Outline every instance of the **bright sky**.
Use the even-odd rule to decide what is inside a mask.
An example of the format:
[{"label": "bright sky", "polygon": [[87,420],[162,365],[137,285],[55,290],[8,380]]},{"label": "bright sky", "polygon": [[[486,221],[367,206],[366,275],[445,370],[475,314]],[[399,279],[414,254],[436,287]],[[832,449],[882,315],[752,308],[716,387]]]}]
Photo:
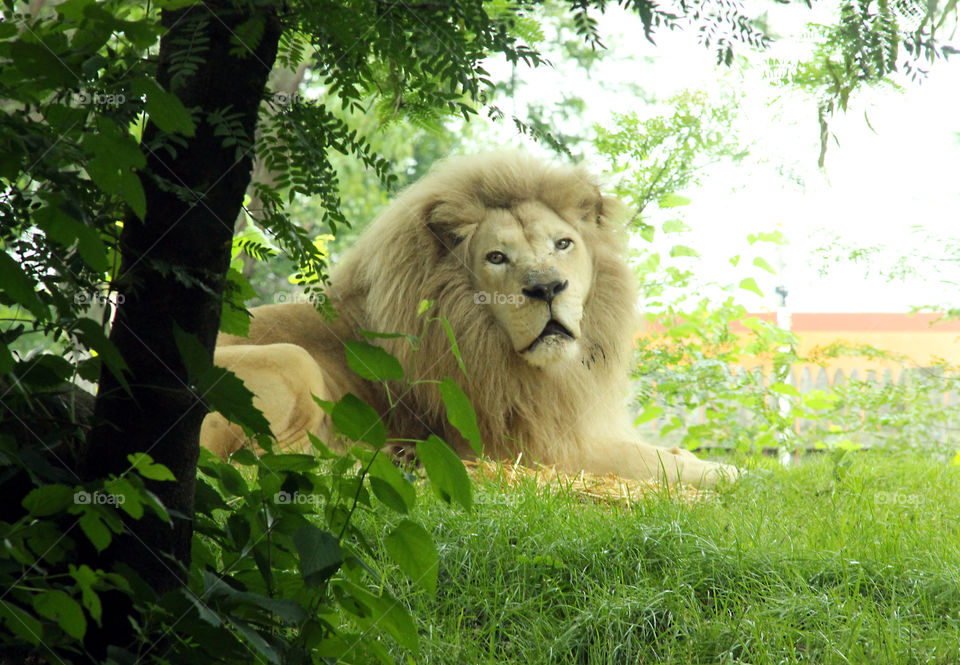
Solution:
[{"label": "bright sky", "polygon": [[[684,88],[718,93],[735,88],[743,94],[739,131],[743,142],[752,146],[750,159],[743,166],[719,165],[708,172],[701,186],[682,192],[694,202],[681,210],[691,232],[672,240],[695,247],[704,258],[695,265],[706,281],[737,282],[745,276],[754,276],[764,292],[764,299],[741,290],[742,302],[752,310],[776,308],[773,288],[782,282],[789,290],[788,307],[794,311],[906,311],[913,305],[959,302],[953,287],[943,285],[935,275],[894,282],[876,274],[878,265],[889,267],[900,253],[936,257],[940,243],[924,244],[911,227],[921,226],[932,235],[960,238],[960,181],[957,163],[960,152],[960,118],[954,108],[960,97],[960,63],[939,63],[923,83],[903,81],[904,91],[870,90],[854,100],[846,114],[836,114],[831,126],[839,141],[828,147],[825,173],[818,170],[819,132],[815,99],[801,93],[773,89],[758,64],[747,71],[715,67],[713,53],[697,45],[694,34],[662,31],[656,34],[657,46],[649,45],[638,28],[639,22],[613,6],[600,23],[604,41],[611,50],[588,76],[578,70],[518,70],[527,84],[524,94],[542,101],[559,99],[562,90],[569,90],[591,102],[583,124],[608,123],[610,111],[656,112],[630,93],[609,93],[597,81],[634,81],[661,100]],[[852,247],[885,244],[893,249],[870,266],[832,263],[828,276],[820,276],[811,251],[833,237]],[[804,5],[763,4],[774,11],[770,23],[779,32],[799,31],[814,16]],[[749,247],[745,237],[750,233],[780,229],[791,243],[778,252],[772,245]],[[785,38],[770,51],[777,58],[803,57],[805,47]],[[757,253],[782,270],[777,278],[758,269],[745,270]],[[728,258],[743,252],[744,258],[736,271]],[[778,173],[784,170],[802,180],[802,185]]]}]

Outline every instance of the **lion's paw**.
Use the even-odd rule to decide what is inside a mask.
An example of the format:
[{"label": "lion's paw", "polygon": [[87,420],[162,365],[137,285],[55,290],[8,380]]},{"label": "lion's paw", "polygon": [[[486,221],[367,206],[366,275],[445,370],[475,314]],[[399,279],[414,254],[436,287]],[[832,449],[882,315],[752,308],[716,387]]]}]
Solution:
[{"label": "lion's paw", "polygon": [[714,462],[703,462],[705,467],[702,471],[698,480],[692,483],[700,487],[710,487],[722,482],[735,482],[739,480],[747,473],[746,470],[729,464]]}]

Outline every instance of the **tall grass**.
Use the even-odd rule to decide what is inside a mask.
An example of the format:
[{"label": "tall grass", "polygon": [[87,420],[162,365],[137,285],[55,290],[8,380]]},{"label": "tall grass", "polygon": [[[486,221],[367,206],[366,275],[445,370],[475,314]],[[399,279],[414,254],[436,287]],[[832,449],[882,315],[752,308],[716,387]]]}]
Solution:
[{"label": "tall grass", "polygon": [[418,618],[424,649],[418,662],[464,665],[478,663],[599,663],[770,663],[960,663],[960,470],[913,455],[871,452],[819,457],[792,468],[760,471],[693,503],[667,494],[650,495],[631,507],[600,505],[563,490],[542,490],[530,485],[506,489],[492,483],[477,488],[477,508],[465,514],[426,496],[418,509],[432,529],[440,551],[440,590],[434,598],[412,586],[385,562],[386,579]]}]

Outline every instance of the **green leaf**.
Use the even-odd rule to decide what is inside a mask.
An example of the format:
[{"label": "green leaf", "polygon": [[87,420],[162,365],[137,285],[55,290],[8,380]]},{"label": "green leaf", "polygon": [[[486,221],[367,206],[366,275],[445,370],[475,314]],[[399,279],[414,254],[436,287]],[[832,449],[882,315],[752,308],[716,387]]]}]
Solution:
[{"label": "green leaf", "polygon": [[211,409],[219,412],[230,421],[239,424],[257,435],[271,436],[269,423],[261,411],[253,405],[254,394],[243,384],[241,379],[228,370],[218,367],[212,366],[196,379],[196,390],[209,404]]},{"label": "green leaf", "polygon": [[220,321],[219,330],[223,332],[241,337],[248,337],[251,315],[243,305],[246,300],[256,297],[257,293],[244,275],[238,270],[230,268],[227,274]]},{"label": "green leaf", "polygon": [[480,457],[483,453],[483,446],[475,412],[468,398],[460,386],[449,377],[445,377],[439,386],[440,393],[447,412],[447,419],[469,443],[474,452]]},{"label": "green leaf", "polygon": [[377,453],[371,464],[369,470],[370,485],[375,495],[387,506],[400,513],[407,513],[416,504],[416,489],[403,475],[386,455]]},{"label": "green leaf", "polygon": [[330,533],[312,525],[305,525],[300,527],[293,533],[292,538],[300,559],[300,570],[305,582],[309,585],[315,586],[321,584],[330,578],[341,567],[343,560],[343,553],[338,540]]},{"label": "green leaf", "polygon": [[146,211],[146,198],[142,183],[138,176],[134,173],[126,172],[121,175],[120,182],[119,195],[127,204],[134,213],[141,221],[145,219]]},{"label": "green leaf", "polygon": [[745,278],[740,282],[739,287],[757,294],[759,296],[763,297],[763,293],[758,286],[754,278]]},{"label": "green leaf", "polygon": [[87,623],[81,605],[63,591],[57,590],[42,591],[33,598],[33,607],[39,615],[57,622],[61,629],[76,640],[82,639],[86,631]]},{"label": "green leaf", "polygon": [[211,353],[203,346],[195,335],[186,332],[175,323],[173,323],[172,330],[174,339],[184,363],[189,379],[194,381],[212,366]]},{"label": "green leaf", "polygon": [[102,614],[102,606],[98,595],[93,588],[99,579],[97,574],[90,567],[83,563],[79,568],[69,563],[68,569],[71,576],[76,582],[82,593],[82,603],[91,617],[99,626]]},{"label": "green leaf", "polygon": [[145,193],[136,171],[145,167],[146,160],[138,144],[129,133],[108,118],[100,116],[97,121],[97,132],[85,133],[82,143],[84,150],[89,156],[84,165],[87,172],[93,182],[106,193],[118,195],[128,204],[141,220],[145,217],[146,210]]},{"label": "green leaf", "polygon": [[125,390],[129,391],[125,373],[129,369],[126,362],[114,344],[110,341],[101,325],[93,319],[83,317],[76,320],[74,330],[82,343],[88,348],[96,351],[97,356]]},{"label": "green leaf", "polygon": [[672,219],[663,223],[662,228],[665,233],[677,233],[689,231],[691,228],[682,221],[678,219]]},{"label": "green leaf", "polygon": [[31,83],[65,89],[76,86],[81,77],[69,65],[70,58],[65,61],[58,56],[56,52],[44,43],[34,43],[21,38],[11,43],[5,59],[14,64],[19,74],[25,75],[31,79]]},{"label": "green leaf", "polygon": [[691,203],[691,199],[674,193],[668,193],[659,200],[658,205],[661,208],[671,208],[689,205]]},{"label": "green leaf", "polygon": [[339,455],[331,450],[327,445],[311,432],[307,432],[307,436],[313,448],[313,455],[323,459],[335,459],[339,457]]},{"label": "green leaf", "polygon": [[250,592],[236,592],[231,595],[231,604],[246,604],[262,608],[274,614],[289,626],[301,623],[306,617],[304,610],[298,603],[292,600],[279,598],[273,598]]},{"label": "green leaf", "polygon": [[2,292],[15,303],[23,306],[33,314],[38,320],[45,320],[47,316],[47,311],[35,292],[36,285],[32,279],[25,274],[19,263],[4,251],[0,250],[0,292]]},{"label": "green leaf", "polygon": [[163,131],[171,133],[178,133],[188,137],[194,136],[195,132],[194,123],[188,110],[177,96],[162,89],[154,80],[142,78],[131,81],[131,90],[135,96],[145,96],[145,109],[153,123]]},{"label": "green leaf", "polygon": [[335,405],[331,415],[332,422],[340,432],[352,441],[365,441],[378,449],[386,444],[386,429],[376,411],[366,403],[351,393],[347,393]]},{"label": "green leaf", "polygon": [[255,649],[271,663],[278,665],[281,663],[280,655],[272,645],[251,625],[235,616],[232,616],[230,622],[232,626],[238,630]]},{"label": "green leaf", "polygon": [[458,365],[465,376],[467,375],[467,371],[462,359],[458,344],[455,337],[453,330],[449,322],[445,316],[441,315],[441,321],[451,345],[451,350],[457,361]]},{"label": "green leaf", "polygon": [[747,237],[749,244],[752,245],[758,242],[770,242],[776,244],[783,245],[788,243],[788,240],[782,232],[778,231],[766,233],[749,234]]},{"label": "green leaf", "polygon": [[768,387],[771,391],[776,393],[795,397],[799,397],[800,393],[796,388],[788,384],[781,382],[773,383]]},{"label": "green leaf", "polygon": [[197,480],[195,500],[196,512],[210,515],[214,509],[228,510],[229,508],[220,495],[213,487],[211,483],[212,482],[201,476]]},{"label": "green leaf", "polygon": [[674,258],[679,257],[700,257],[699,253],[695,250],[687,246],[681,245],[674,245],[670,250],[669,255]]},{"label": "green leaf", "polygon": [[230,421],[239,424],[255,434],[270,436],[269,423],[261,412],[253,404],[254,396],[238,377],[228,370],[213,365],[210,355],[195,336],[184,331],[174,323],[173,335],[190,379],[196,392],[209,403],[211,409],[219,412]]},{"label": "green leaf", "polygon": [[254,466],[258,464],[258,459],[255,453],[251,450],[247,448],[243,448],[234,452],[230,455],[229,462],[245,466]]},{"label": "green leaf", "polygon": [[112,540],[112,534],[109,528],[105,525],[100,516],[98,507],[87,505],[84,510],[78,521],[80,528],[97,550],[100,553],[107,548]]},{"label": "green leaf", "polygon": [[141,496],[145,505],[150,507],[161,520],[168,523],[172,523],[169,513],[157,495],[145,488],[143,488]]},{"label": "green leaf", "polygon": [[400,522],[384,539],[384,544],[388,554],[411,580],[432,594],[436,592],[438,575],[439,557],[437,549],[429,532],[419,524],[408,519]]},{"label": "green leaf", "polygon": [[649,243],[652,243],[654,240],[656,231],[656,227],[651,224],[641,222],[640,231],[640,235],[643,239]]},{"label": "green leaf", "polygon": [[820,389],[813,389],[803,395],[803,401],[806,406],[812,409],[819,410],[824,410],[833,408],[839,398],[836,394],[827,392]]},{"label": "green leaf", "polygon": [[59,388],[63,382],[69,380],[74,371],[73,365],[61,356],[50,353],[44,353],[16,363],[13,372],[20,382],[34,386],[46,388]]},{"label": "green leaf", "polygon": [[419,651],[419,638],[415,624],[403,604],[384,591],[382,596],[377,596],[345,580],[337,580],[335,590],[341,606],[355,616],[362,627],[369,629],[375,626],[380,626],[386,629],[400,645],[414,652]]},{"label": "green leaf", "polygon": [[237,496],[246,496],[248,489],[247,484],[242,475],[236,468],[231,465],[221,463],[216,466],[216,475],[221,487],[228,495]]},{"label": "green leaf", "polygon": [[56,514],[64,510],[69,506],[74,505],[75,488],[60,484],[50,484],[33,489],[23,498],[21,505],[33,515],[40,517]]},{"label": "green leaf", "polygon": [[131,174],[146,167],[146,158],[136,138],[112,121],[106,118],[98,118],[97,123],[98,133],[83,136],[82,143],[83,148],[90,153],[92,158],[99,160],[112,171]]},{"label": "green leaf", "polygon": [[766,331],[769,325],[768,323],[757,317],[747,317],[740,320],[740,322],[744,327],[759,333]]},{"label": "green leaf", "polygon": [[428,439],[417,444],[417,455],[425,470],[433,488],[440,498],[447,502],[455,501],[468,510],[472,507],[472,486],[462,461],[456,453],[442,440],[434,435],[430,435]]},{"label": "green leaf", "polygon": [[177,480],[173,473],[165,466],[154,462],[151,456],[145,453],[128,454],[127,459],[142,476],[148,479],[159,481],[175,481]]},{"label": "green leaf", "polygon": [[132,485],[129,481],[124,478],[117,478],[105,481],[104,486],[108,493],[108,499],[135,519],[140,519],[143,515],[144,511],[142,498],[139,490]]},{"label": "green leaf", "polygon": [[401,380],[404,374],[401,364],[396,358],[380,347],[361,341],[350,340],[345,342],[347,362],[353,372],[365,379],[374,381]]},{"label": "green leaf", "polygon": [[753,265],[761,268],[773,274],[777,274],[774,268],[770,266],[768,262],[761,257],[756,257],[753,261]]},{"label": "green leaf", "polygon": [[87,226],[64,211],[62,206],[58,204],[52,204],[43,207],[35,213],[35,217],[38,227],[42,229],[47,237],[65,248],[71,248],[76,242],[78,254],[91,269],[99,273],[105,273],[110,267],[107,255],[107,250],[98,232],[94,229]]},{"label": "green leaf", "polygon": [[634,422],[635,426],[652,421],[664,413],[663,407],[653,404],[648,404],[640,415],[638,415]]},{"label": "green leaf", "polygon": [[30,644],[39,645],[43,634],[43,625],[29,613],[14,605],[6,599],[0,599],[0,617],[8,630]]},{"label": "green leaf", "polygon": [[286,453],[277,454],[275,453],[265,453],[260,458],[260,464],[269,472],[291,471],[298,472],[307,472],[316,470],[318,465],[316,458],[312,455],[308,454]]}]

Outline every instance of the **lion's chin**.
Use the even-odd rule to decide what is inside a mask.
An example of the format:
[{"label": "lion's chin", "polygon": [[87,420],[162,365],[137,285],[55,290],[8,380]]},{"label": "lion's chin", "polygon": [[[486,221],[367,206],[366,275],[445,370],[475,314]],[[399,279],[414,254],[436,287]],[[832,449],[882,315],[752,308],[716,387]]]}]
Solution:
[{"label": "lion's chin", "polygon": [[570,338],[551,337],[530,350],[521,353],[522,357],[530,364],[539,367],[546,367],[558,363],[578,358],[578,342]]},{"label": "lion's chin", "polygon": [[526,347],[519,351],[526,361],[536,366],[541,367],[572,358],[576,356],[578,343],[575,337],[565,326],[554,319],[550,319],[547,323],[540,335],[536,338]]}]

